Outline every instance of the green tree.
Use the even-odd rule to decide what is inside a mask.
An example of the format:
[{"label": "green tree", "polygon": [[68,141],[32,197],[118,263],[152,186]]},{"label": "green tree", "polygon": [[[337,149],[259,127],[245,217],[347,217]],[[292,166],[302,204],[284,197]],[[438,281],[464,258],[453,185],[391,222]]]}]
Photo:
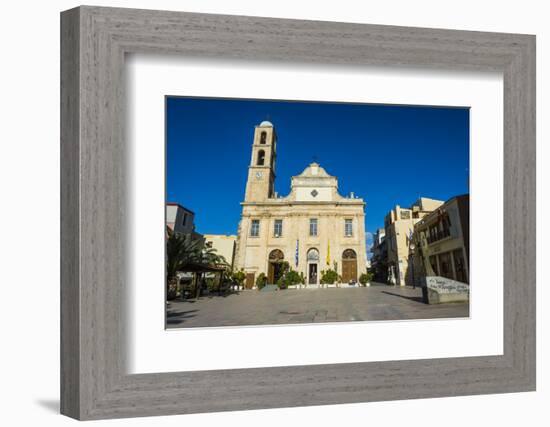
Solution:
[{"label": "green tree", "polygon": [[263,272],[259,274],[256,280],[256,285],[259,291],[260,290],[267,284],[267,277]]},{"label": "green tree", "polygon": [[200,261],[201,256],[202,242],[193,239],[191,234],[183,234],[175,233],[167,227],[168,235],[166,242],[166,269],[167,279],[169,280],[175,277],[178,271],[182,271],[185,266],[191,263]]},{"label": "green tree", "polygon": [[[218,254],[216,248],[210,248],[202,247],[195,261],[195,263],[201,266],[211,268],[215,267],[220,269],[216,274],[223,276],[225,272],[229,272],[230,267],[223,256]],[[200,297],[201,289],[201,283],[204,276],[204,272],[199,273],[196,281],[197,285],[195,288],[195,296],[196,298]],[[220,277],[220,283],[223,277]]]},{"label": "green tree", "polygon": [[281,275],[285,275],[290,269],[290,264],[287,262],[289,261],[282,261],[280,264],[280,271]]},{"label": "green tree", "polygon": [[367,283],[371,281],[372,281],[373,275],[373,273],[371,273],[367,272],[360,275],[359,280],[362,286],[366,286]]},{"label": "green tree", "polygon": [[198,258],[198,263],[207,266],[213,266],[222,267],[227,269],[231,267],[230,266],[222,255],[218,254],[216,248],[203,248]]},{"label": "green tree", "polygon": [[336,271],[331,269],[327,269],[329,270],[325,270],[321,271],[321,278],[320,280],[321,284],[333,284],[338,281],[339,276],[338,275]]},{"label": "green tree", "polygon": [[192,238],[192,234],[182,234],[176,233],[167,227],[166,252],[166,267],[167,297],[174,297],[177,285],[177,273],[184,270],[186,266],[199,260],[202,248],[202,242]]},{"label": "green tree", "polygon": [[[217,273],[221,276],[219,282],[230,275],[230,267],[225,258],[217,253],[216,249],[212,248],[204,248],[204,242],[200,239],[196,239],[191,233],[185,234],[173,232],[170,228],[167,227],[166,254],[166,276],[169,297],[175,296],[177,285],[177,273],[185,271],[192,264],[195,271],[201,267],[216,267],[222,269]],[[199,272],[195,274],[195,297],[200,296],[200,284],[204,273]]]},{"label": "green tree", "polygon": [[305,279],[303,275],[294,270],[290,269],[284,273],[278,280],[277,284],[280,289],[286,289],[290,286],[302,283],[304,283]]},{"label": "green tree", "polygon": [[234,283],[235,283],[240,287],[242,287],[244,283],[246,276],[246,275],[243,269],[242,269],[232,273],[232,278]]}]

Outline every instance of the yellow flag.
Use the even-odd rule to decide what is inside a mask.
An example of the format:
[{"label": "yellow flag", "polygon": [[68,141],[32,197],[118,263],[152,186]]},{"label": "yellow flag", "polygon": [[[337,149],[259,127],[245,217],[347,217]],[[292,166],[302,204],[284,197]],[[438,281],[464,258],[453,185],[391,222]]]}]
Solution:
[{"label": "yellow flag", "polygon": [[326,264],[329,265],[330,265],[330,242],[329,240],[327,247],[327,251]]}]

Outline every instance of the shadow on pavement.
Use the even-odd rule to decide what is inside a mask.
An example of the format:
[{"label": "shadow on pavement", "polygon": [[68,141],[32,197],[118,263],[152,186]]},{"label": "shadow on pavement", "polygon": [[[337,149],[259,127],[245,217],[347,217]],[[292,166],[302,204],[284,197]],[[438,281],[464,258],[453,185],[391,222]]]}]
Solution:
[{"label": "shadow on pavement", "polygon": [[421,296],[409,296],[403,295],[396,293],[386,291],[382,291],[380,292],[389,295],[395,296],[406,299],[424,304],[423,300]]},{"label": "shadow on pavement", "polygon": [[194,318],[197,314],[192,314],[197,312],[200,310],[189,310],[187,311],[168,311],[166,315],[166,321],[167,325],[178,325],[185,322],[186,319]]}]

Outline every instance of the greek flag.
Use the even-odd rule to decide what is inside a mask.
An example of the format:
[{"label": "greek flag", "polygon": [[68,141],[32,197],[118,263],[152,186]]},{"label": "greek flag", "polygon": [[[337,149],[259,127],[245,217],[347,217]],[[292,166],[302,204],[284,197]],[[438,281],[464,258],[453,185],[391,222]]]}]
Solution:
[{"label": "greek flag", "polygon": [[295,259],[295,266],[298,267],[299,257],[299,241],[298,238],[296,242]]}]

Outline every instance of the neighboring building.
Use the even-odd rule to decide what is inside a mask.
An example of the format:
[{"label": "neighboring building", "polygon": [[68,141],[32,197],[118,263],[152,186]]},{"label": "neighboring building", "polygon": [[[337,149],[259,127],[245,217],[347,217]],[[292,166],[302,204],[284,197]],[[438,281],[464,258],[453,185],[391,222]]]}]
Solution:
[{"label": "neighboring building", "polygon": [[368,259],[368,255],[365,262],[366,269],[369,270],[371,267],[371,262],[369,258]]},{"label": "neighboring building", "polygon": [[168,202],[166,205],[166,225],[173,231],[178,233],[187,234],[193,232],[195,228],[194,224],[194,220],[195,214],[190,210],[185,208],[179,204],[175,203]]},{"label": "neighboring building", "polygon": [[422,220],[415,225],[415,240],[416,246],[415,255],[416,265],[418,264],[421,276],[441,276],[465,283],[469,283],[469,194],[451,198],[431,214],[425,216]]},{"label": "neighboring building", "polygon": [[223,256],[229,265],[233,268],[234,262],[237,235],[226,235],[204,234],[205,243],[205,247],[210,248],[216,249],[216,253]]},{"label": "neighboring building", "polygon": [[371,269],[374,275],[374,281],[384,283],[387,281],[388,268],[387,261],[387,247],[385,237],[385,228],[379,228],[376,232],[373,237],[373,245],[371,249],[372,256],[371,261]]},{"label": "neighboring building", "polygon": [[194,212],[184,207],[177,203],[167,202],[166,205],[166,226],[176,233],[185,234],[193,234],[195,239],[203,239],[203,236],[195,231],[195,226],[194,222],[195,216]]},{"label": "neighboring building", "polygon": [[409,246],[415,224],[428,214],[432,212],[444,203],[441,201],[422,197],[415,202],[410,208],[402,208],[398,205],[387,214],[385,218],[385,237],[387,250],[388,278],[389,283],[395,284],[401,286],[413,284],[413,268],[409,268],[409,257],[410,259]]},{"label": "neighboring building", "polygon": [[281,261],[287,261],[293,269],[304,274],[307,284],[318,284],[323,270],[336,267],[344,282],[357,279],[360,274],[366,271],[366,253],[364,200],[355,196],[344,197],[339,194],[337,178],[329,175],[318,163],[312,163],[299,175],[292,177],[290,194],[283,198],[274,192],[277,137],[275,129],[270,122],[265,121],[255,128],[251,159],[241,217],[238,230],[237,253],[235,263],[237,269],[245,269],[247,288],[252,287],[258,274],[265,273],[269,283],[275,283],[280,275]]}]

